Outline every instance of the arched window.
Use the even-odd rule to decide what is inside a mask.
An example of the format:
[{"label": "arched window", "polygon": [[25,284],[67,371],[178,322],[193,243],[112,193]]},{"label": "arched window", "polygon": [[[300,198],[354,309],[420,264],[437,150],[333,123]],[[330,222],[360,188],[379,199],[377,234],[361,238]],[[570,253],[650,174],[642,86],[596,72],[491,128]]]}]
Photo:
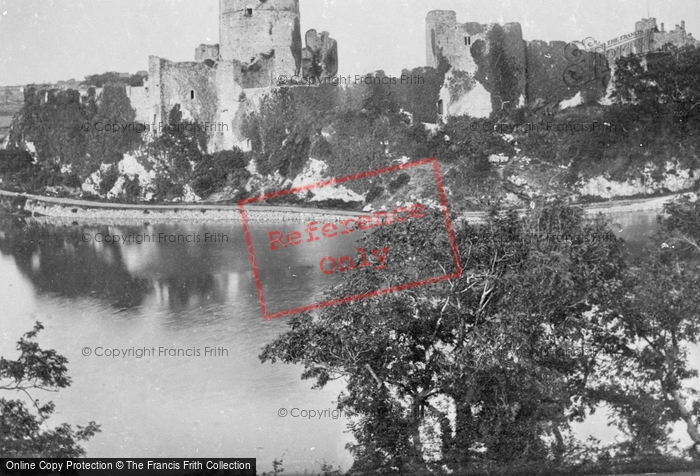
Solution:
[{"label": "arched window", "polygon": [[444,100],[440,99],[437,104],[438,114],[439,115],[443,115],[443,101]]},{"label": "arched window", "polygon": [[253,8],[250,4],[246,6],[245,11],[245,16],[250,17],[252,17],[253,13]]}]

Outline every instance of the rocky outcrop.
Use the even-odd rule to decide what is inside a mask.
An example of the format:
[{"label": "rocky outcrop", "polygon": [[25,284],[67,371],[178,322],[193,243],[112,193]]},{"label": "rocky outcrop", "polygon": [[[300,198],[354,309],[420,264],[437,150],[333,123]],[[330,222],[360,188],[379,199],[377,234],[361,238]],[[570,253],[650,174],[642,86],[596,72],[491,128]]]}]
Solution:
[{"label": "rocky outcrop", "polygon": [[582,182],[577,185],[578,192],[584,196],[591,196],[608,199],[613,198],[654,194],[664,192],[678,192],[690,190],[697,184],[700,177],[700,169],[694,170],[680,168],[677,164],[667,162],[661,172],[655,167],[649,166],[645,169],[640,178],[629,179],[623,182],[611,180],[603,176],[594,177]]}]

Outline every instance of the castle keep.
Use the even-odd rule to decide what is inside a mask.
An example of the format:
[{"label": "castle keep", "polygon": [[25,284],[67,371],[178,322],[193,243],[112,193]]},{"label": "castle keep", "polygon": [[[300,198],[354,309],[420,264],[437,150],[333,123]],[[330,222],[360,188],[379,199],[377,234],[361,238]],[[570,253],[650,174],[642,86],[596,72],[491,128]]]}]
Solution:
[{"label": "castle keep", "polygon": [[[526,104],[556,105],[566,100],[570,105],[583,100],[601,100],[607,95],[614,59],[631,54],[644,54],[657,51],[668,42],[679,47],[687,45],[700,45],[685,29],[685,21],[667,33],[662,22],[659,30],[655,18],[643,19],[635,24],[635,31],[604,43],[597,42],[593,45],[587,45],[583,42],[545,41],[525,41],[519,23],[496,24],[458,23],[455,11],[430,11],[426,18],[426,38],[427,66],[438,67],[442,61],[450,65],[440,96],[441,114],[446,117],[468,114],[474,117],[488,117],[494,110],[510,108]],[[581,50],[579,54],[572,54],[571,45]]]},{"label": "castle keep", "polygon": [[238,132],[244,114],[258,102],[259,98],[281,83],[280,78],[290,78],[296,75],[320,79],[336,75],[338,66],[337,44],[326,31],[318,34],[316,30],[309,30],[304,37],[306,45],[302,47],[299,0],[220,0],[219,22],[220,28],[220,43],[216,45],[201,45],[195,49],[194,61],[177,63],[153,56],[149,57],[149,77],[142,88],[126,88],[137,115],[136,121],[156,125],[168,122],[168,113],[176,104],[180,105],[184,119],[201,123],[224,124],[223,129],[210,133],[210,151],[229,149],[236,145],[245,147]]}]

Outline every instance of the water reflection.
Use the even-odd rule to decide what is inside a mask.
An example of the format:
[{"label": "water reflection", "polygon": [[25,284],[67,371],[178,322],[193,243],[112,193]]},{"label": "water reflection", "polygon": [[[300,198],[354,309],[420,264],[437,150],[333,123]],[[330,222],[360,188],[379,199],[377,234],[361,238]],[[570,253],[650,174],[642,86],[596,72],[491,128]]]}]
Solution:
[{"label": "water reflection", "polygon": [[154,288],[149,280],[132,275],[127,268],[124,258],[124,249],[115,245],[107,245],[102,250],[86,245],[81,239],[81,230],[76,228],[60,228],[28,223],[21,219],[1,219],[0,224],[0,253],[14,257],[15,262],[20,271],[32,282],[37,292],[44,294],[53,294],[68,298],[91,297],[104,301],[117,308],[131,308],[140,306],[146,297]]},{"label": "water reflection", "polygon": [[[263,321],[242,228],[235,224],[188,224],[97,226],[63,225],[0,217],[0,300],[6,308],[0,314],[0,355],[11,355],[17,338],[30,329],[34,319],[47,325],[41,336],[41,344],[67,357],[73,385],[52,396],[59,409],[55,420],[81,424],[93,419],[102,425],[104,431],[85,445],[91,457],[173,457],[206,455],[210,457],[245,456],[258,458],[261,471],[268,471],[274,458],[284,457],[288,473],[319,470],[319,461],[325,460],[349,468],[344,419],[312,420],[278,417],[279,408],[332,409],[342,383],[320,391],[310,391],[311,382],[300,380],[301,369],[295,366],[260,364],[258,356],[263,346],[286,329],[286,320]],[[319,272],[299,281],[298,257],[289,255],[261,263],[268,279],[266,291],[271,301],[297,303],[319,296],[332,281]],[[183,234],[226,233],[230,240],[217,243],[113,243],[94,239],[96,235],[154,234]],[[83,346],[121,349],[138,348],[199,349],[201,357],[190,358],[149,357],[112,359],[81,355]],[[204,357],[204,348],[226,348],[227,354],[221,357]],[[350,240],[342,246],[354,246]]]},{"label": "water reflection", "polygon": [[[0,253],[13,257],[18,268],[33,284],[37,292],[71,299],[81,297],[96,299],[122,311],[142,307],[146,302],[178,311],[225,303],[239,293],[250,294],[255,291],[250,279],[238,279],[239,274],[250,274],[245,268],[250,268],[244,248],[239,243],[229,244],[171,243],[116,243],[104,241],[104,236],[125,236],[136,233],[143,233],[143,229],[108,227],[93,228],[81,227],[65,227],[33,223],[18,219],[2,219],[0,223]],[[166,227],[158,230],[170,233],[176,231]],[[103,237],[99,243],[94,237]],[[188,230],[177,230],[182,234]]]}]

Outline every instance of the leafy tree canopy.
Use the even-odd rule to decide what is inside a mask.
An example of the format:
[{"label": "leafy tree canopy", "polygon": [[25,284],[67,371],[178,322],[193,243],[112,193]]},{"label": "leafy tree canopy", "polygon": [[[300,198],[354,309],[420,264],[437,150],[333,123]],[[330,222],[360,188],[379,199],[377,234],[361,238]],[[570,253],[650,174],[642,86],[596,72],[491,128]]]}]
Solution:
[{"label": "leafy tree canopy", "polygon": [[54,391],[70,386],[71,380],[67,373],[67,359],[52,350],[43,350],[35,340],[36,336],[44,328],[38,321],[33,330],[25,334],[17,343],[17,350],[21,353],[16,360],[10,360],[0,357],[0,391],[20,393],[27,399],[12,399],[0,398],[0,453],[3,457],[72,458],[85,456],[85,452],[80,443],[88,440],[101,430],[95,422],[89,422],[87,426],[74,429],[68,424],[64,423],[51,429],[47,423],[56,408],[52,401],[42,403],[31,395],[30,390]]},{"label": "leafy tree canopy", "polygon": [[[580,419],[598,402],[587,390],[587,381],[596,371],[596,356],[611,343],[601,323],[601,313],[618,288],[623,265],[618,241],[600,239],[607,230],[602,222],[586,222],[578,211],[557,205],[524,218],[495,209],[482,226],[461,225],[455,232],[463,276],[451,281],[325,309],[316,316],[302,315],[290,319],[289,330],[262,351],[261,360],[303,364],[305,379],[315,379],[317,387],[342,377],[348,385],[339,398],[339,407],[355,417],[350,428],[358,442],[350,447],[356,459],[356,469],[419,470],[430,458],[453,467],[500,462],[563,460],[566,456],[565,435],[571,421]],[[366,241],[365,247],[390,247],[386,270],[367,269],[349,274],[341,286],[329,292],[331,298],[338,297],[452,272],[454,268],[443,218],[436,212],[430,218],[376,230]]]}]

